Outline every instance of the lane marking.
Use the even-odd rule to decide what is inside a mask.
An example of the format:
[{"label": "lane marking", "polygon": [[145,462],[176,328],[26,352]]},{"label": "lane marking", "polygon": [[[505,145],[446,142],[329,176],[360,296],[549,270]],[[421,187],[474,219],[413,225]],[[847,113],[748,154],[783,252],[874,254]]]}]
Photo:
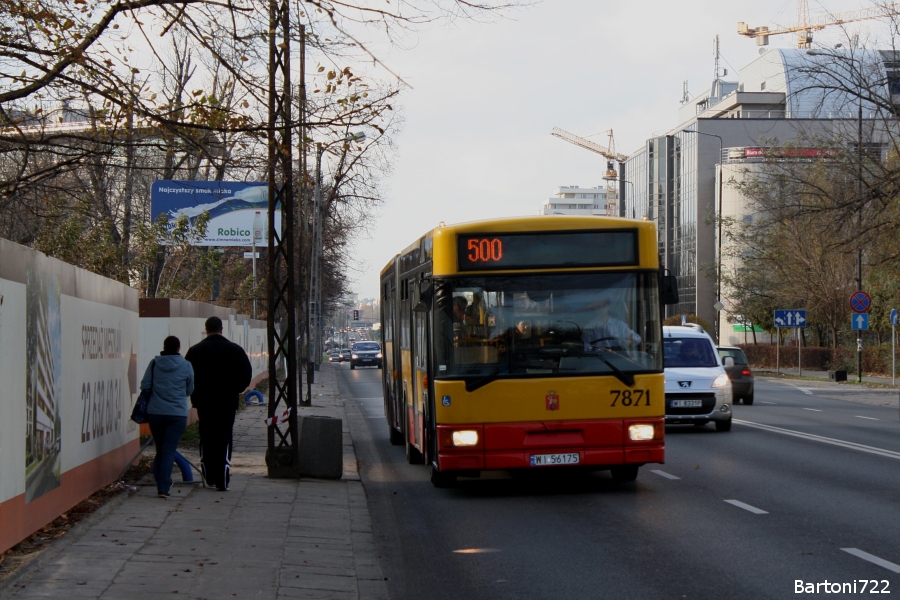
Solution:
[{"label": "lane marking", "polygon": [[673,475],[661,470],[651,470],[651,472],[671,480],[677,480],[681,479],[680,477]]},{"label": "lane marking", "polygon": [[889,458],[900,460],[900,452],[897,452],[884,449],[826,437],[777,427],[738,419],[734,419],[734,422],[744,425],[772,432],[837,446],[848,449],[855,450]]},{"label": "lane marking", "polygon": [[765,401],[760,402],[763,404],[771,405],[775,405],[778,403],[773,402]]},{"label": "lane marking", "polygon": [[805,410],[817,412],[823,412],[823,411],[819,409],[807,408],[803,408],[803,410]]},{"label": "lane marking", "polygon": [[739,501],[732,499],[724,500],[725,502],[748,511],[755,514],[769,514],[768,512],[763,510]]},{"label": "lane marking", "polygon": [[463,549],[454,550],[453,553],[462,554],[478,554],[499,552],[499,549],[491,548],[467,548]]},{"label": "lane marking", "polygon": [[857,418],[858,418],[870,420],[879,420],[881,419],[869,417],[857,415],[854,416]]},{"label": "lane marking", "polygon": [[900,565],[890,562],[856,548],[841,548],[841,550],[877,565],[887,569],[896,573],[900,573]]}]

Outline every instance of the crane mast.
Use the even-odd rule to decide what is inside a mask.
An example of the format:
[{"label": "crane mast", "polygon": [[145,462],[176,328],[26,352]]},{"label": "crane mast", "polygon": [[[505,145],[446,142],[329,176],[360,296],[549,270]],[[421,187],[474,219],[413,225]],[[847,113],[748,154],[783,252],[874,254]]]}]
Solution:
[{"label": "crane mast", "polygon": [[627,156],[615,152],[615,143],[612,129],[605,132],[608,136],[609,140],[608,146],[603,146],[586,138],[573,134],[558,127],[554,127],[551,132],[552,135],[579,147],[601,155],[607,159],[607,169],[603,178],[607,183],[607,190],[606,215],[611,216],[616,216],[616,200],[618,196],[614,183],[618,177],[614,162],[622,164],[627,160]]}]

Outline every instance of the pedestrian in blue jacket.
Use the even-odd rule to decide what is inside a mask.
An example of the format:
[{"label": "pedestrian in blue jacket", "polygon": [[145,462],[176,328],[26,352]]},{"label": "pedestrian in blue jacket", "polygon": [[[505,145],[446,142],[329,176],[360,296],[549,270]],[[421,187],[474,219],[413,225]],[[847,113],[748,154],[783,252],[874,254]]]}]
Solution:
[{"label": "pedestrian in blue jacket", "polygon": [[156,453],[153,463],[153,471],[159,497],[168,499],[172,482],[171,476],[178,444],[186,428],[189,411],[188,397],[194,390],[194,374],[192,366],[179,354],[180,340],[174,336],[169,336],[164,340],[162,353],[153,359],[147,369],[141,382],[141,390],[152,389],[147,411],[149,426],[155,443]]}]

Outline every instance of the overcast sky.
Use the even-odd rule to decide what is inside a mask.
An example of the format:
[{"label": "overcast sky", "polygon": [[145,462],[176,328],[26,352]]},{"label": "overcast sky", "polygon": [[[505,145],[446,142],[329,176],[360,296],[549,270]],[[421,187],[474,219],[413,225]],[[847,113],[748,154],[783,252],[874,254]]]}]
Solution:
[{"label": "overcast sky", "polygon": [[[796,24],[796,0],[761,0],[741,3],[706,0],[633,0],[628,2],[601,0],[548,0],[490,23],[459,22],[422,31],[411,49],[391,51],[384,62],[412,86],[400,99],[405,120],[392,173],[385,188],[386,203],[372,223],[370,239],[358,238],[351,258],[358,271],[350,274],[360,298],[377,297],[380,271],[391,257],[441,221],[451,223],[518,215],[533,215],[558,185],[600,185],[605,162],[602,157],[549,135],[554,125],[586,138],[613,128],[617,151],[627,155],[642,147],[647,137],[674,128],[685,79],[692,96],[707,90],[714,76],[713,39],[719,34],[722,67],[736,80],[737,71],[759,55],[755,41],[736,35],[736,22],[745,21],[752,27]],[[873,6],[869,0],[809,1],[812,16]],[[817,33],[816,42],[834,45],[848,34],[836,27]],[[795,35],[770,37],[770,48],[795,48]],[[848,31],[870,32],[872,25],[864,23],[846,25]],[[604,146],[609,138],[601,134],[590,138]]]}]

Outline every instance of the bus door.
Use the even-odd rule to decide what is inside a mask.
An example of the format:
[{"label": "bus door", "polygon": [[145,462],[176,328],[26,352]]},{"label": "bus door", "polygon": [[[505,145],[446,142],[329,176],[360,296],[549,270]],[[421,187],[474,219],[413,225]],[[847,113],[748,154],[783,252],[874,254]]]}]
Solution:
[{"label": "bus door", "polygon": [[382,311],[382,375],[384,392],[386,416],[392,431],[391,440],[395,443],[394,427],[403,432],[405,408],[401,406],[402,395],[398,390],[398,383],[395,374],[397,370],[397,354],[399,350],[400,343],[397,337],[399,333],[395,325],[397,294],[395,279],[392,272],[390,277],[385,279],[383,286]]},{"label": "bus door", "polygon": [[414,307],[412,314],[413,329],[412,336],[412,355],[415,416],[415,442],[423,454],[427,453],[424,436],[431,413],[428,374],[428,367],[430,363],[431,333],[430,304],[426,288],[427,284],[420,278],[414,288],[414,298],[410,304]]}]

